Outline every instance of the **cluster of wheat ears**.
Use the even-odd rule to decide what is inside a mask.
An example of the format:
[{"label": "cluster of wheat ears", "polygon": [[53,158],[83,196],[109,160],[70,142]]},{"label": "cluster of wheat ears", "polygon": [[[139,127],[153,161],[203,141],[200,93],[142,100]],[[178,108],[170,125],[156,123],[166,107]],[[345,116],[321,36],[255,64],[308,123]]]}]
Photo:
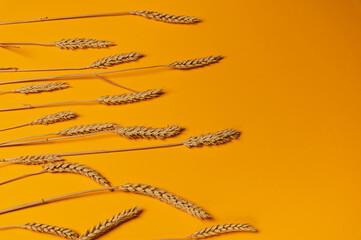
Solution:
[{"label": "cluster of wheat ears", "polygon": [[[0,159],[1,164],[43,165],[40,171],[25,174],[0,182],[1,185],[32,176],[48,173],[70,173],[84,176],[103,186],[103,188],[93,189],[77,192],[40,200],[0,210],[0,214],[6,213],[92,193],[104,191],[113,192],[118,191],[138,194],[154,198],[202,220],[212,219],[211,215],[199,206],[161,188],[139,183],[127,183],[123,185],[114,186],[98,171],[82,164],[66,162],[64,157],[71,156],[132,151],[182,146],[189,148],[220,145],[239,138],[241,133],[235,129],[225,129],[220,131],[191,137],[177,143],[156,145],[133,148],[129,148],[72,152],[32,155]],[[13,80],[0,82],[0,85],[6,84],[41,81],[47,80],[93,76],[113,85],[133,92],[116,95],[110,95],[102,96],[92,100],[75,100],[40,104],[36,105],[26,104],[19,107],[1,108],[0,111],[8,111],[67,104],[99,103],[106,105],[118,105],[149,100],[159,96],[163,93],[163,89],[154,89],[143,91],[134,90],[116,83],[102,76],[107,74],[155,68],[167,68],[185,70],[206,66],[220,61],[223,56],[217,55],[206,57],[149,66],[93,73],[86,73]],[[18,146],[66,139],[84,137],[97,134],[112,133],[130,139],[143,139],[164,140],[178,135],[183,131],[183,127],[172,125],[157,128],[142,126],[122,126],[116,123],[94,123],[85,125],[77,125],[50,133],[33,136],[28,136],[1,142],[0,147]],[[69,239],[86,240],[96,239],[119,225],[139,216],[142,210],[138,206],[121,212],[87,230],[81,236],[75,231],[67,228],[38,223],[29,223],[0,227],[0,230],[15,228],[20,228],[41,233],[46,233]],[[130,15],[139,16],[163,22],[177,24],[194,24],[200,22],[199,18],[194,17],[165,14],[152,11],[126,11],[120,12],[79,15],[4,22],[0,22],[0,25],[49,21],[95,17]],[[102,58],[82,67],[74,67],[42,69],[20,69],[16,67],[0,67],[0,72],[22,72],[102,69],[125,63],[139,60],[144,55],[139,52],[128,52]],[[52,43],[26,42],[0,42],[0,47],[9,48],[19,48],[19,45],[34,45],[74,50],[81,49],[96,48],[101,49],[116,46],[110,41],[82,38],[58,40]],[[199,230],[183,238],[166,238],[169,239],[201,239],[232,232],[257,232],[256,228],[248,224],[223,224],[209,227]],[[43,116],[26,123],[1,129],[3,131],[34,125],[47,125],[70,120],[77,118],[78,114],[70,111],[65,111]],[[15,93],[29,94],[55,91],[70,88],[69,84],[65,82],[52,82],[44,84],[33,84],[14,89],[0,91],[0,94]],[[31,138],[41,138],[35,140],[23,141]]]}]

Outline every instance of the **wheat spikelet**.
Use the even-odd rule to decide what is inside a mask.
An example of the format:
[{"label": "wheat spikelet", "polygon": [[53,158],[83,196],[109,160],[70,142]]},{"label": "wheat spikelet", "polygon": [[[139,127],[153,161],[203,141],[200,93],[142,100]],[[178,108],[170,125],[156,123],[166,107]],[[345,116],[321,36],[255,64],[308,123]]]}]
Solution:
[{"label": "wheat spikelet", "polygon": [[115,65],[123,63],[132,61],[136,61],[140,58],[142,57],[142,53],[136,52],[131,52],[129,53],[119,54],[111,56],[106,57],[98,60],[91,64],[88,68],[106,68]]},{"label": "wheat spikelet", "polygon": [[78,240],[91,240],[96,239],[102,235],[108,232],[114,228],[125,222],[130,220],[138,215],[141,211],[138,207],[134,207],[134,208],[126,210],[100,223],[92,228],[88,230],[82,235],[80,236]]},{"label": "wheat spikelet", "polygon": [[185,200],[173,194],[161,189],[149,185],[139,184],[134,184],[130,183],[118,187],[118,189],[122,191],[135,193],[144,195],[155,198],[170,205],[174,206],[174,207],[186,212],[191,215],[201,219],[210,219],[211,217],[207,212],[200,207]]},{"label": "wheat spikelet", "polygon": [[74,231],[70,229],[66,228],[49,225],[37,223],[27,223],[19,227],[32,231],[42,233],[46,233],[55,235],[61,237],[74,240],[78,239],[79,235]]},{"label": "wheat spikelet", "polygon": [[60,156],[55,154],[40,154],[38,155],[33,155],[23,156],[12,158],[4,159],[0,159],[0,162],[4,162],[16,164],[33,165],[39,165],[48,163],[52,163],[61,161],[65,160]]},{"label": "wheat spikelet", "polygon": [[203,134],[199,136],[195,137],[191,137],[182,142],[184,145],[190,148],[193,147],[198,147],[207,146],[218,145],[226,143],[232,140],[232,139],[236,139],[240,137],[241,132],[237,130],[233,129],[224,129],[226,130],[219,131],[215,133],[211,133],[204,135]]},{"label": "wheat spikelet", "polygon": [[217,225],[210,227],[202,229],[188,236],[187,238],[194,239],[201,239],[211,237],[222,234],[233,232],[257,232],[257,229],[252,226],[248,224],[224,224],[222,225]]},{"label": "wheat spikelet", "polygon": [[115,45],[113,42],[100,40],[83,38],[77,38],[73,39],[63,39],[59,41],[54,42],[54,45],[59,48],[64,49],[72,49],[70,50],[78,49],[97,48],[107,48]]},{"label": "wheat spikelet", "polygon": [[127,138],[132,139],[146,138],[147,139],[159,139],[163,140],[177,135],[181,133],[184,130],[181,127],[172,125],[165,128],[151,128],[142,126],[124,127],[119,127],[114,130],[115,133]]},{"label": "wheat spikelet", "polygon": [[113,123],[102,123],[98,124],[93,124],[85,125],[75,126],[59,131],[55,133],[56,135],[71,136],[76,135],[80,135],[92,133],[108,131],[112,131],[119,127],[117,124]]},{"label": "wheat spikelet", "polygon": [[29,122],[28,125],[46,125],[69,120],[76,118],[78,116],[77,113],[69,111],[62,111],[64,112],[59,112],[57,113],[44,116],[36,120]]},{"label": "wheat spikelet", "polygon": [[185,16],[175,15],[160,13],[153,11],[131,11],[130,13],[134,15],[142,16],[148,18],[148,19],[152,19],[168,23],[185,24],[192,24],[200,22],[200,18]]},{"label": "wheat spikelet", "polygon": [[104,177],[99,173],[93,169],[90,168],[86,166],[75,163],[67,163],[63,162],[61,163],[57,163],[45,166],[43,169],[44,172],[53,173],[70,173],[79,174],[85,176],[106,187],[110,187],[110,182]]},{"label": "wheat spikelet", "polygon": [[190,60],[180,61],[174,62],[170,64],[168,64],[168,66],[176,69],[180,69],[183,70],[196,68],[205,66],[211,64],[216,63],[223,58],[221,55],[216,55],[218,56],[212,56],[194,59]]},{"label": "wheat spikelet", "polygon": [[121,104],[130,103],[147,100],[150,99],[157,97],[161,95],[163,90],[161,89],[155,89],[153,90],[149,90],[142,92],[133,93],[117,95],[105,96],[99,97],[96,101],[103,104],[110,105],[114,105]]},{"label": "wheat spikelet", "polygon": [[67,83],[63,82],[51,82],[53,83],[41,84],[33,84],[16,89],[10,91],[26,94],[36,93],[45,92],[49,92],[64,89],[68,88],[71,86]]}]

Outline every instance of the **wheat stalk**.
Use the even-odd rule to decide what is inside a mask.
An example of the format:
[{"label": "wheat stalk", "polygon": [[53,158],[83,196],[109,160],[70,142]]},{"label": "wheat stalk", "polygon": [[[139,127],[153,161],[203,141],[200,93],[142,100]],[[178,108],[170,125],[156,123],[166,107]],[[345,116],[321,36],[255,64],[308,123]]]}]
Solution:
[{"label": "wheat stalk", "polygon": [[75,118],[78,116],[77,113],[68,111],[62,111],[64,112],[59,112],[57,113],[44,116],[36,120],[31,121],[27,123],[15,126],[2,129],[0,129],[0,131],[3,131],[18,128],[31,125],[44,125],[53,124],[59,122],[70,120]]},{"label": "wheat stalk", "polygon": [[54,235],[68,239],[72,239],[74,240],[78,239],[79,235],[74,231],[70,229],[61,227],[44,224],[38,223],[27,223],[23,225],[16,225],[10,226],[0,227],[0,230],[8,229],[13,228],[21,228],[40,233],[45,233]]},{"label": "wheat stalk", "polygon": [[131,94],[112,95],[102,96],[94,100],[76,101],[72,101],[60,102],[40,104],[36,105],[32,105],[28,104],[20,107],[6,108],[4,108],[0,109],[0,111],[5,111],[20,110],[32,108],[44,107],[56,105],[67,104],[74,104],[91,103],[95,102],[100,103],[106,105],[117,105],[131,103],[148,100],[157,97],[161,95],[163,90],[161,89],[156,89],[152,90],[148,90],[143,92],[129,93]]},{"label": "wheat stalk", "polygon": [[39,85],[33,84],[15,89],[14,90],[10,90],[0,91],[0,93],[17,93],[28,94],[44,92],[50,92],[65,89],[70,87],[71,86],[67,83],[63,82],[51,82],[53,83],[41,84],[37,84]]},{"label": "wheat stalk", "polygon": [[115,228],[124,223],[136,217],[141,213],[141,209],[137,208],[139,207],[133,207],[135,208],[128,209],[123,211],[100,223],[89,229],[82,235],[77,239],[80,240],[92,240],[96,239]]},{"label": "wheat stalk", "polygon": [[73,39],[64,39],[57,41],[53,43],[49,43],[27,42],[0,42],[0,47],[7,47],[17,45],[30,45],[49,46],[53,46],[57,47],[61,49],[69,49],[73,50],[78,49],[99,48],[107,48],[115,45],[113,42],[101,40],[92,39],[84,38],[75,38]]},{"label": "wheat stalk", "polygon": [[[148,139],[158,139],[163,140],[167,138],[173,137],[180,134],[183,130],[183,128],[175,125],[169,126],[165,128],[153,128],[141,126],[125,127],[121,127],[114,123],[102,123],[100,124],[93,124],[76,126],[65,129],[54,133],[39,135],[24,137],[3,142],[0,143],[0,147],[15,146],[45,142],[47,142],[72,138],[89,136],[102,133],[115,133],[124,137],[131,139],[137,139],[141,138]],[[66,137],[50,138],[12,143],[13,142],[20,140],[38,137],[48,136],[50,135],[58,135]]]},{"label": "wheat stalk", "polygon": [[136,52],[129,52],[131,53],[126,53],[118,54],[100,59],[85,67],[71,68],[64,68],[42,69],[26,69],[10,68],[0,69],[0,72],[25,72],[44,71],[54,71],[75,70],[97,69],[101,68],[105,69],[105,68],[120,64],[125,63],[132,61],[136,61],[143,56],[142,53]]},{"label": "wheat stalk", "polygon": [[148,66],[135,68],[117,70],[95,73],[88,73],[78,74],[64,75],[52,76],[35,78],[21,79],[5,81],[0,83],[0,85],[6,84],[26,82],[40,81],[56,79],[71,78],[77,77],[94,76],[98,77],[102,74],[107,74],[138,70],[147,69],[166,67],[174,69],[183,70],[191,69],[201,67],[212,64],[217,62],[223,58],[220,54],[216,56],[212,56],[201,58],[193,59],[191,60],[179,61],[168,64]]},{"label": "wheat stalk", "polygon": [[109,181],[99,173],[95,170],[86,166],[75,163],[68,163],[62,162],[60,163],[55,163],[50,165],[44,166],[43,165],[43,170],[36,172],[22,175],[0,182],[0,186],[1,185],[21,179],[31,176],[37,175],[45,173],[70,173],[77,174],[85,176],[102,185],[106,187],[111,187]]},{"label": "wheat stalk", "polygon": [[12,207],[6,209],[0,210],[0,215],[6,213],[26,208],[37,206],[78,196],[86,194],[104,191],[115,190],[119,190],[123,192],[127,192],[139,194],[154,198],[155,198],[176,208],[186,212],[191,215],[201,219],[208,219],[212,217],[204,210],[200,207],[164,190],[154,187],[148,185],[140,184],[126,184],[124,185],[116,186],[105,188],[87,190],[79,192],[67,194],[55,197],[44,199]]},{"label": "wheat stalk", "polygon": [[0,159],[0,162],[10,163],[14,164],[33,165],[40,165],[48,163],[52,163],[61,161],[65,160],[59,155],[55,154],[41,154],[37,155],[33,155],[23,156],[5,159]]},{"label": "wheat stalk", "polygon": [[127,15],[136,15],[168,23],[181,24],[192,24],[200,22],[200,19],[196,18],[197,17],[192,17],[177,15],[165,14],[152,11],[126,11],[122,12],[102,13],[93,14],[77,15],[72,16],[56,17],[44,17],[39,19],[23,20],[4,22],[0,22],[0,25],[16,24],[25,23],[41,22],[50,21],[62,20],[71,19],[90,18],[97,17],[116,16]]},{"label": "wheat stalk", "polygon": [[169,240],[176,239],[180,240],[191,239],[202,239],[220,235],[233,232],[257,232],[257,229],[252,226],[248,224],[224,224],[220,225],[217,225],[202,229],[184,238],[172,238],[158,239],[161,240]]}]

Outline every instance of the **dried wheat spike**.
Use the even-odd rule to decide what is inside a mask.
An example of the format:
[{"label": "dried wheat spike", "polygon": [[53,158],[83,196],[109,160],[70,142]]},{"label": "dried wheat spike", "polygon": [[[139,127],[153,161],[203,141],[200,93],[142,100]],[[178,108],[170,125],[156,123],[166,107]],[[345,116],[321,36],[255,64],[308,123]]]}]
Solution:
[{"label": "dried wheat spike", "polygon": [[44,172],[53,173],[70,173],[79,174],[85,176],[106,187],[111,187],[109,181],[99,173],[93,169],[90,168],[86,166],[75,163],[61,162],[63,163],[57,163],[50,165],[45,166],[43,169]]},{"label": "dried wheat spike", "polygon": [[201,219],[211,219],[211,216],[204,210],[200,207],[185,200],[173,194],[161,189],[149,185],[139,184],[134,184],[130,183],[118,187],[118,189],[122,191],[135,193],[144,195],[155,198],[170,205],[174,206],[174,207],[186,212],[191,215]]},{"label": "dried wheat spike", "polygon": [[175,15],[160,13],[152,11],[131,11],[130,13],[134,15],[142,16],[147,18],[165,22],[167,23],[184,24],[192,24],[200,22],[200,19],[195,17],[183,16]]},{"label": "dried wheat spike", "polygon": [[102,123],[98,124],[93,124],[85,125],[75,126],[59,131],[54,134],[58,135],[71,136],[76,135],[80,135],[98,132],[111,131],[115,130],[115,129],[120,126],[114,123]]},{"label": "dried wheat spike", "polygon": [[60,156],[55,154],[38,154],[40,155],[35,155],[23,156],[12,158],[4,159],[0,159],[0,162],[4,162],[16,164],[33,165],[39,165],[48,163],[52,163],[61,161],[65,160]]},{"label": "dried wheat spike", "polygon": [[72,49],[70,50],[78,49],[97,48],[107,48],[115,45],[113,42],[100,40],[83,38],[77,38],[73,39],[63,39],[59,41],[54,42],[54,45],[59,48],[64,49]]},{"label": "dried wheat spike", "polygon": [[28,125],[46,125],[69,120],[73,119],[77,117],[77,113],[69,111],[62,111],[64,112],[59,112],[57,113],[44,116],[36,120],[29,122]]},{"label": "dried wheat spike", "polygon": [[138,207],[134,207],[134,208],[126,210],[100,223],[92,228],[88,230],[81,236],[80,236],[78,240],[91,240],[99,238],[102,235],[108,232],[114,228],[125,222],[126,222],[138,216],[138,215],[141,211]]},{"label": "dried wheat spike", "polygon": [[233,129],[224,129],[226,130],[219,131],[215,133],[210,133],[205,135],[201,135],[196,137],[191,137],[187,139],[182,143],[189,148],[193,147],[197,147],[208,146],[224,144],[232,140],[232,139],[236,139],[240,137],[241,132],[237,130]]},{"label": "dried wheat spike", "polygon": [[222,59],[223,57],[220,55],[216,55],[218,56],[212,56],[201,58],[194,59],[190,60],[180,61],[174,62],[168,65],[170,67],[183,70],[196,68],[201,67],[215,63],[216,63]]},{"label": "dried wheat spike", "polygon": [[36,223],[27,223],[23,225],[19,227],[21,227],[28,230],[41,233],[46,233],[55,235],[61,237],[74,240],[78,239],[79,235],[74,231],[70,229],[66,228],[48,225],[44,224]]},{"label": "dried wheat spike", "polygon": [[25,94],[37,93],[44,92],[49,92],[64,89],[68,88],[71,86],[67,83],[63,82],[51,82],[53,83],[41,84],[33,84],[26,86],[13,90],[11,91]]},{"label": "dried wheat spike", "polygon": [[221,225],[217,225],[203,229],[200,230],[191,235],[190,235],[186,238],[197,239],[201,239],[211,237],[222,234],[233,232],[257,232],[257,229],[252,226],[248,224],[225,224]]},{"label": "dried wheat spike", "polygon": [[106,96],[99,97],[96,101],[103,104],[110,105],[116,105],[121,104],[130,103],[147,100],[150,99],[157,97],[161,95],[163,90],[161,89],[156,89],[152,90],[148,90],[144,92],[131,93],[127,94],[116,95]]},{"label": "dried wheat spike", "polygon": [[117,134],[123,135],[121,136],[131,139],[137,139],[141,138],[150,139],[159,139],[163,140],[167,138],[173,137],[181,133],[184,130],[181,127],[172,125],[165,128],[152,128],[141,126],[123,127],[119,127],[113,131]]},{"label": "dried wheat spike", "polygon": [[138,52],[131,52],[129,53],[119,54],[111,56],[106,57],[98,60],[91,64],[88,68],[106,68],[115,65],[132,61],[136,61],[140,58],[142,57],[142,53]]}]

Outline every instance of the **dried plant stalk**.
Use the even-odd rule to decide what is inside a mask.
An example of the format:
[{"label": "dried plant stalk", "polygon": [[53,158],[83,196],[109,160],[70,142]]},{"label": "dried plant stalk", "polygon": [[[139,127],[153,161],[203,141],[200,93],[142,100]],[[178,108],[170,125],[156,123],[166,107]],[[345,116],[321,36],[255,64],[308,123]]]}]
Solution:
[{"label": "dried plant stalk", "polygon": [[26,69],[10,68],[0,69],[0,72],[25,72],[44,71],[56,71],[73,70],[77,70],[96,69],[101,68],[105,69],[105,68],[124,63],[132,61],[136,61],[142,57],[142,53],[136,52],[131,52],[129,53],[117,54],[115,55],[106,57],[98,60],[89,65],[90,66],[75,68],[65,68],[43,69]]},{"label": "dried plant stalk", "polygon": [[135,208],[128,209],[98,224],[92,228],[88,230],[82,235],[80,236],[78,240],[92,240],[96,239],[115,228],[124,223],[136,217],[140,214],[141,210],[137,207],[133,207]]},{"label": "dried plant stalk", "polygon": [[73,50],[77,49],[100,48],[107,48],[115,45],[113,42],[101,40],[82,38],[76,38],[72,39],[64,39],[57,41],[53,43],[49,43],[27,42],[0,42],[0,47],[7,47],[17,45],[30,45],[49,46],[53,46],[57,47],[61,49],[69,49]]},{"label": "dried plant stalk", "polygon": [[181,24],[192,24],[200,22],[200,18],[184,16],[167,14],[160,13],[152,11],[125,11],[123,12],[101,13],[70,16],[60,17],[46,17],[38,19],[24,20],[13,21],[7,22],[0,22],[0,25],[18,24],[23,23],[43,22],[47,21],[51,21],[71,19],[89,18],[98,17],[114,16],[129,15],[136,15],[168,23]]},{"label": "dried plant stalk", "polygon": [[44,116],[36,120],[34,120],[25,124],[23,124],[15,126],[2,129],[0,129],[0,131],[3,131],[18,128],[27,126],[32,125],[44,125],[53,124],[59,122],[70,120],[75,118],[78,116],[77,113],[69,111],[62,111],[64,112],[59,112],[57,113]]},{"label": "dried plant stalk", "polygon": [[217,225],[202,229],[184,238],[173,238],[159,239],[162,240],[167,240],[176,239],[180,240],[191,239],[202,239],[211,237],[228,233],[235,232],[257,232],[257,229],[252,226],[248,224],[223,224],[221,225]]},{"label": "dried plant stalk", "polygon": [[184,70],[196,68],[201,67],[215,63],[222,59],[223,57],[219,55],[215,56],[211,56],[207,57],[183,61],[179,61],[168,64],[162,65],[157,65],[134,68],[117,70],[95,73],[74,74],[68,75],[64,75],[44,77],[35,78],[21,79],[5,81],[0,83],[0,85],[6,84],[26,82],[41,81],[47,80],[69,78],[80,77],[91,76],[95,76],[99,77],[99,75],[103,74],[107,74],[139,70],[156,68],[167,67],[180,70]]},{"label": "dried plant stalk", "polygon": [[[205,135],[201,135],[197,137],[191,137],[181,142],[177,143],[168,144],[151,146],[146,147],[128,148],[123,149],[101,150],[84,151],[78,152],[58,153],[52,155],[63,156],[72,156],[92,154],[110,153],[132,151],[153,149],[162,148],[181,146],[185,146],[189,148],[197,147],[210,146],[225,144],[231,141],[240,137],[241,133],[240,131],[233,129],[224,129],[226,130],[219,131],[215,133],[210,133]],[[0,162],[11,162],[14,158],[8,159],[0,159]],[[31,156],[26,156],[29,158],[35,158],[40,155],[33,155]],[[41,164],[43,163],[38,163]]]},{"label": "dried plant stalk", "polygon": [[155,89],[153,90],[146,90],[148,91],[134,93],[117,95],[110,95],[99,97],[100,98],[94,100],[76,101],[59,102],[34,105],[29,104],[19,107],[8,108],[4,108],[0,109],[0,111],[5,111],[20,110],[34,108],[51,106],[55,105],[68,104],[75,104],[88,103],[97,102],[106,105],[117,105],[131,103],[148,100],[157,97],[161,95],[163,90],[161,89]]},{"label": "dried plant stalk", "polygon": [[33,84],[15,89],[14,90],[10,90],[0,91],[0,93],[17,93],[28,94],[46,92],[50,92],[65,89],[70,87],[71,86],[67,83],[63,82],[51,82],[53,83],[43,84],[37,84],[39,85]]},{"label": "dried plant stalk", "polygon": [[37,223],[27,223],[23,225],[18,225],[10,226],[0,227],[0,231],[2,229],[17,228],[21,228],[40,233],[45,233],[54,235],[68,239],[72,239],[74,240],[78,239],[79,235],[79,234],[72,230],[68,228],[66,228],[55,226],[45,224]]},{"label": "dried plant stalk", "polygon": [[[191,215],[202,219],[206,218],[210,218],[210,215],[204,210],[198,206],[191,203],[175,195],[167,193],[166,191],[147,185],[141,184],[125,184],[125,185],[96,189],[89,190],[73,193],[36,201],[5,209],[0,210],[0,215],[6,213],[26,208],[42,205],[48,203],[62,200],[81,195],[86,194],[104,191],[115,190],[119,190],[125,192],[135,193],[144,195],[155,198],[159,200],[186,212]],[[137,186],[143,189],[143,190],[134,189],[129,186]],[[145,189],[140,186],[148,186]],[[166,194],[163,196],[158,194]],[[195,208],[192,210],[191,208]]]}]

